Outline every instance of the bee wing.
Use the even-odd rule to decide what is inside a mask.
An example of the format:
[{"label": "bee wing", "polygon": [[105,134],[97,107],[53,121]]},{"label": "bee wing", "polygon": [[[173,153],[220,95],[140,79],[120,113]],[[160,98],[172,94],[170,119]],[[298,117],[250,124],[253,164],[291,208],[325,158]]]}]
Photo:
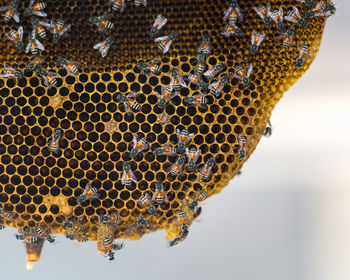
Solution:
[{"label": "bee wing", "polygon": [[190,162],[190,152],[189,148],[186,148],[186,155],[189,162]]},{"label": "bee wing", "polygon": [[31,41],[30,39],[26,47],[25,52],[26,53],[28,53],[30,49]]},{"label": "bee wing", "polygon": [[32,7],[35,1],[36,0],[30,0],[29,7]]},{"label": "bee wing", "polygon": [[69,24],[65,26],[64,27],[60,33],[59,32],[60,36],[61,36],[69,30],[71,26],[71,24]]},{"label": "bee wing", "polygon": [[35,41],[37,45],[38,49],[39,49],[43,51],[45,49],[43,45],[38,41],[40,40],[35,39]]},{"label": "bee wing", "polygon": [[301,16],[298,9],[296,8],[298,7],[293,6],[293,10],[295,14],[296,14],[298,18],[301,18]]},{"label": "bee wing", "polygon": [[143,0],[143,4],[146,8],[147,4],[147,0]]},{"label": "bee wing", "polygon": [[120,9],[120,13],[124,12],[124,11],[126,7],[126,5],[125,0],[122,0],[121,6]]},{"label": "bee wing", "polygon": [[160,29],[167,23],[168,19],[159,14],[156,19],[154,25],[153,25],[154,27],[157,26],[158,30]]},{"label": "bee wing", "polygon": [[167,36],[161,36],[163,37],[159,37],[155,39],[155,42],[159,42],[167,39],[169,37]]},{"label": "bee wing", "polygon": [[157,191],[154,191],[153,195],[152,196],[151,202],[152,200],[152,202],[155,201],[156,195],[157,195]]},{"label": "bee wing", "polygon": [[179,77],[180,84],[181,86],[186,87],[187,85],[183,77]]},{"label": "bee wing", "polygon": [[102,45],[104,42],[100,42],[96,44],[92,47],[95,49],[99,49]]},{"label": "bee wing", "polygon": [[141,152],[146,151],[148,150],[150,146],[148,142],[146,142],[141,150]]},{"label": "bee wing", "polygon": [[40,17],[46,17],[47,15],[45,12],[41,11],[33,11],[32,14]]},{"label": "bee wing", "polygon": [[9,9],[9,6],[5,5],[7,6],[4,6],[0,7],[0,12],[1,12],[5,11]]},{"label": "bee wing", "polygon": [[125,180],[126,174],[125,170],[123,170],[121,181],[122,185],[126,184],[125,183]]},{"label": "bee wing", "polygon": [[247,77],[249,77],[253,68],[253,64],[251,63],[248,67],[247,73]]},{"label": "bee wing", "polygon": [[139,138],[137,134],[135,134],[133,138],[133,148],[135,148],[137,144],[137,143],[139,140]]},{"label": "bee wing", "polygon": [[136,183],[137,182],[137,178],[136,177],[132,171],[130,171],[131,173],[131,180]]},{"label": "bee wing", "polygon": [[271,5],[269,1],[266,5],[267,13],[268,16],[269,14],[271,9]]},{"label": "bee wing", "polygon": [[232,7],[229,7],[224,13],[224,20],[227,20],[229,16],[231,11],[232,11]]},{"label": "bee wing", "polygon": [[162,193],[164,197],[164,201],[168,203],[169,202],[167,194],[164,189],[162,189]]},{"label": "bee wing", "polygon": [[46,87],[50,87],[50,85],[46,77],[44,76],[42,76],[43,82]]},{"label": "bee wing", "polygon": [[40,24],[44,27],[49,30],[53,29],[55,26],[56,25],[54,25],[51,23],[50,23],[43,21],[39,21],[39,25]]},{"label": "bee wing", "polygon": [[172,43],[172,41],[168,41],[165,45],[163,52],[163,53],[167,53]]},{"label": "bee wing", "polygon": [[243,21],[243,16],[239,8],[236,8],[237,14],[240,21]]},{"label": "bee wing", "polygon": [[13,16],[13,20],[14,18],[15,22],[19,23],[20,21],[19,15],[17,10],[15,10]]},{"label": "bee wing", "polygon": [[23,38],[23,28],[21,25],[18,29],[18,31],[17,31],[19,35],[20,39],[21,42]]},{"label": "bee wing", "polygon": [[16,42],[16,40],[12,38],[9,34],[6,33],[5,35],[10,41],[15,42]]},{"label": "bee wing", "polygon": [[251,44],[254,44],[255,39],[256,35],[257,34],[255,30],[252,31]]}]

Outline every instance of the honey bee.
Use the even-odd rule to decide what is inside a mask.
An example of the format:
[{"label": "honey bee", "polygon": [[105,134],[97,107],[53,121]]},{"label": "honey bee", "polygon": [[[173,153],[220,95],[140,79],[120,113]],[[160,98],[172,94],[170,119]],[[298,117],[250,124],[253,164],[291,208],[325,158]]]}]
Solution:
[{"label": "honey bee", "polygon": [[113,212],[108,215],[100,216],[99,219],[100,222],[106,224],[117,225],[120,221],[121,220],[118,212]]},{"label": "honey bee", "polygon": [[156,75],[159,75],[161,72],[161,66],[160,68],[161,61],[159,60],[152,60],[142,63],[139,64],[138,67],[140,70],[146,72],[144,73],[148,73],[150,72]]},{"label": "honey bee", "polygon": [[72,24],[64,24],[66,23],[62,20],[56,20],[58,21],[51,20],[51,22],[50,24],[46,23],[41,23],[47,28],[48,28],[53,35],[53,42],[57,44],[61,37],[66,36],[67,36],[67,31],[70,29],[71,25]]},{"label": "honey bee", "polygon": [[137,134],[135,134],[133,140],[133,147],[130,153],[131,158],[135,158],[138,154],[138,153],[146,151],[149,149],[149,144],[146,139],[145,137],[144,137],[140,139],[139,138]]},{"label": "honey bee", "polygon": [[184,128],[181,132],[178,128],[176,131],[176,133],[178,141],[178,143],[176,149],[178,154],[182,154],[185,153],[186,147],[192,139],[194,135],[194,133],[189,134],[187,130],[185,129]]},{"label": "honey bee", "polygon": [[264,136],[269,137],[272,135],[272,126],[269,120],[268,123],[263,133]]},{"label": "honey bee", "polygon": [[196,195],[194,199],[191,203],[188,204],[188,206],[194,213],[198,207],[198,203],[204,201],[207,197],[208,195],[206,191],[198,191],[197,190]]},{"label": "honey bee", "polygon": [[246,155],[247,139],[245,136],[240,136],[238,141],[239,145],[239,148],[238,153],[239,157],[242,161],[244,159]]},{"label": "honey bee", "polygon": [[115,26],[111,21],[111,20],[113,16],[112,14],[104,14],[100,16],[92,16],[89,18],[89,22],[90,22],[97,26],[99,31],[102,32],[106,32],[114,29],[115,27]]},{"label": "honey bee", "polygon": [[81,234],[86,235],[84,226],[82,224],[83,219],[81,217],[79,220],[75,222],[70,222],[72,221],[65,220],[62,222],[62,226],[69,229],[70,230],[74,231],[74,237],[77,234]]},{"label": "honey bee", "polygon": [[259,16],[263,19],[266,26],[269,27],[271,26],[271,20],[269,16],[271,7],[270,3],[267,3],[265,7],[265,5],[261,5],[258,7],[254,7],[254,9]]},{"label": "honey bee", "polygon": [[79,70],[78,67],[80,67],[80,63],[72,61],[70,61],[64,58],[60,57],[58,59],[58,63],[59,63],[65,68],[67,72],[73,74],[73,75],[77,75],[79,74]]},{"label": "honey bee", "polygon": [[307,45],[300,45],[299,52],[299,56],[297,60],[296,61],[296,68],[298,68],[302,67],[305,62],[309,57],[310,56],[309,51],[309,49]]},{"label": "honey bee", "polygon": [[54,243],[55,241],[55,237],[49,234],[49,232],[44,230],[44,229],[40,227],[36,227],[36,232],[39,237],[43,239],[45,239],[50,243]]},{"label": "honey bee", "polygon": [[229,82],[229,78],[228,75],[224,74],[220,77],[220,79],[212,83],[209,87],[211,91],[211,92],[214,96],[218,98],[220,95],[225,85]]},{"label": "honey bee", "polygon": [[167,18],[159,14],[156,18],[154,23],[149,33],[151,37],[154,37],[159,31],[167,22],[168,20]]},{"label": "honey bee", "polygon": [[44,2],[42,2],[34,0],[30,0],[29,7],[25,9],[24,13],[23,13],[25,17],[28,17],[33,15],[41,17],[45,17],[48,15],[43,11],[47,6],[48,5]]},{"label": "honey bee", "polygon": [[190,74],[187,78],[187,79],[191,85],[192,84],[193,84],[198,86],[200,82],[201,78],[201,74],[198,70],[194,70],[194,72]]},{"label": "honey bee", "polygon": [[258,33],[254,30],[253,29],[251,40],[251,46],[250,51],[251,55],[255,55],[260,45],[263,41],[264,40],[266,35],[261,33]]},{"label": "honey bee", "polygon": [[109,261],[111,261],[115,259],[114,255],[115,255],[114,251],[116,251],[120,250],[124,248],[124,243],[115,243],[110,239],[108,237],[104,237],[103,242],[104,251],[100,253],[102,253],[108,257]]},{"label": "honey bee", "polygon": [[15,213],[10,211],[8,211],[0,207],[0,217],[4,219],[4,220],[11,221],[14,219],[15,215]]},{"label": "honey bee", "polygon": [[187,86],[186,83],[183,78],[179,75],[177,70],[174,68],[173,67],[170,71],[171,77],[170,87],[175,91],[180,91],[181,87],[185,87]]},{"label": "honey bee", "polygon": [[134,0],[134,3],[136,7],[138,7],[142,5],[145,7],[147,6],[147,0]]},{"label": "honey bee", "polygon": [[305,17],[308,19],[310,19],[314,17],[321,17],[326,16],[326,3],[323,1],[319,1],[314,8],[306,13]]},{"label": "honey bee", "polygon": [[157,181],[155,185],[155,191],[152,197],[152,201],[154,201],[159,204],[161,204],[165,201],[167,204],[169,201],[167,195],[163,187],[163,185],[161,181]]},{"label": "honey bee", "polygon": [[188,162],[187,167],[188,171],[193,172],[195,169],[196,163],[201,153],[201,151],[200,150],[196,150],[196,148],[190,148],[192,149],[186,148],[186,154]]},{"label": "honey bee", "polygon": [[0,12],[5,12],[3,15],[3,17],[5,21],[6,22],[10,21],[11,17],[12,18],[16,21],[15,22],[19,23],[20,20],[19,15],[17,8],[18,8],[19,0],[11,0],[10,4],[0,7]]},{"label": "honey bee", "polygon": [[160,147],[154,150],[153,152],[155,156],[165,155],[168,156],[173,156],[177,155],[177,151],[175,147],[174,147],[169,143],[161,147]]},{"label": "honey bee", "polygon": [[178,35],[177,31],[166,36],[156,38],[155,41],[155,42],[160,44],[158,44],[158,48],[164,53],[167,53],[173,41],[177,39],[178,37]]},{"label": "honey bee", "polygon": [[221,63],[217,64],[205,72],[204,75],[208,80],[210,80],[217,76],[220,72],[224,71],[226,68],[225,64]]},{"label": "honey bee", "polygon": [[37,70],[36,68],[36,74],[43,79],[43,81],[44,85],[48,87],[55,86],[57,85],[57,80],[56,78],[57,74],[53,72],[49,71],[46,70],[42,68],[38,68]]},{"label": "honey bee", "polygon": [[213,168],[215,164],[215,160],[214,158],[210,158],[205,164],[199,171],[198,174],[200,179],[205,182],[210,180],[210,179],[212,175],[212,168]]},{"label": "honey bee", "polygon": [[284,33],[283,33],[274,40],[278,40],[283,39],[283,46],[284,48],[288,48],[293,45],[295,32],[295,28],[292,26],[288,28],[288,30]]},{"label": "honey bee", "polygon": [[170,86],[166,87],[162,86],[161,89],[161,93],[159,93],[155,91],[154,93],[158,96],[159,100],[158,107],[161,108],[165,108],[172,98],[173,98],[177,95],[176,91],[173,91],[173,88]]},{"label": "honey bee", "polygon": [[183,167],[186,161],[186,157],[185,155],[181,155],[177,161],[173,164],[171,165],[169,169],[169,173],[174,177],[175,177],[181,174],[183,169]]},{"label": "honey bee", "polygon": [[5,66],[3,70],[0,75],[0,77],[7,78],[21,79],[25,77],[24,76],[22,72],[14,68],[7,64],[5,64]]},{"label": "honey bee", "polygon": [[146,219],[142,218],[143,217],[138,217],[136,221],[136,222],[144,228],[150,231],[153,231],[155,229],[155,225]]},{"label": "honey bee", "polygon": [[202,74],[205,70],[207,66],[206,63],[206,55],[202,53],[198,53],[197,55],[197,59],[198,63],[196,69],[196,71],[200,74]]},{"label": "honey bee", "polygon": [[311,8],[315,6],[315,2],[312,0],[295,0],[297,1],[305,4],[309,7]]},{"label": "honey bee", "polygon": [[279,10],[275,10],[269,13],[269,17],[274,21],[276,25],[278,30],[281,32],[284,30],[283,15],[283,10],[282,6]]},{"label": "honey bee", "polygon": [[285,17],[286,20],[290,22],[299,24],[302,28],[307,28],[308,24],[307,23],[301,16],[297,7],[293,6],[293,9],[288,11],[286,16]]},{"label": "honey bee", "polygon": [[78,196],[77,201],[80,204],[88,200],[89,200],[100,197],[99,196],[99,193],[98,195],[97,190],[95,187],[92,187],[91,182],[88,182],[86,185],[82,194]]},{"label": "honey bee", "polygon": [[36,39],[36,29],[34,28],[31,33],[28,39],[28,43],[25,50],[25,53],[28,53],[30,50],[33,55],[37,55],[39,50],[43,51],[44,50],[44,46],[40,43],[38,39]]},{"label": "honey bee", "polygon": [[234,35],[239,37],[243,37],[244,36],[244,32],[238,27],[234,24],[227,24],[223,32],[221,32],[221,34],[227,37],[233,36]]},{"label": "honey bee", "polygon": [[236,24],[238,20],[241,21],[243,20],[243,17],[237,2],[237,0],[232,0],[232,1],[229,8],[224,12],[224,20],[228,20],[229,24]]},{"label": "honey bee", "polygon": [[335,14],[336,10],[336,8],[333,2],[331,1],[330,1],[326,4],[325,9],[325,16],[329,17]]},{"label": "honey bee", "polygon": [[242,67],[243,66],[237,65],[235,68],[237,74],[232,74],[233,77],[239,79],[243,82],[244,87],[248,88],[251,84],[249,80],[249,78],[251,74],[253,68],[253,64],[252,63],[248,66],[247,70]]},{"label": "honey bee", "polygon": [[47,22],[39,21],[40,20],[36,17],[32,16],[30,20],[31,20],[31,24],[33,25],[34,29],[36,29],[36,33],[38,34],[41,39],[46,39],[47,36],[46,31],[44,27],[44,25],[47,25]]},{"label": "honey bee", "polygon": [[132,182],[136,183],[137,181],[137,179],[133,172],[132,172],[130,164],[128,162],[124,162],[123,167],[123,171],[121,181],[122,185],[126,185],[124,186],[129,187],[132,185]]},{"label": "honey bee", "polygon": [[8,39],[13,42],[18,50],[22,50],[24,49],[23,38],[23,28],[21,25],[18,29],[18,30],[13,29],[12,28],[8,34],[5,34]]},{"label": "honey bee", "polygon": [[194,94],[193,96],[189,97],[185,97],[184,99],[184,103],[190,105],[195,105],[202,109],[205,109],[206,107],[205,103],[206,104],[208,103],[208,99],[202,94]]},{"label": "honey bee", "polygon": [[211,41],[209,33],[206,30],[203,34],[202,41],[200,45],[197,49],[197,55],[200,54],[204,54],[205,56],[205,57],[211,54],[212,52]]},{"label": "honey bee", "polygon": [[58,154],[60,150],[59,144],[62,137],[62,131],[59,129],[55,129],[55,130],[52,137],[48,142],[48,147],[51,152],[55,154]]},{"label": "honey bee", "polygon": [[149,193],[145,193],[145,194],[141,196],[138,202],[138,203],[142,208],[146,208],[148,212],[152,215],[154,215],[158,212],[157,211],[155,207],[152,203],[152,199]]},{"label": "honey bee", "polygon": [[112,10],[115,12],[120,11],[120,13],[123,13],[126,7],[126,5],[125,0],[109,0],[108,4],[111,5],[112,5]]},{"label": "honey bee", "polygon": [[124,107],[126,113],[127,111],[127,114],[131,114],[133,110],[134,111],[139,111],[141,107],[139,103],[136,100],[136,98],[138,94],[137,92],[132,92],[126,95],[120,94],[117,95],[117,101],[121,103]]}]

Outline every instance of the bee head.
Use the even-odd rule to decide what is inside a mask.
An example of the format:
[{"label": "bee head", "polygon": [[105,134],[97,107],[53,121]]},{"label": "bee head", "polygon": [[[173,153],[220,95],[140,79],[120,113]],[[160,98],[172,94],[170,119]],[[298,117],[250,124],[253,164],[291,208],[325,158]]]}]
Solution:
[{"label": "bee head", "polygon": [[124,162],[123,165],[123,169],[127,172],[131,170],[130,164],[128,162]]},{"label": "bee head", "polygon": [[16,71],[14,74],[16,78],[20,79],[24,78],[24,76],[22,72],[20,71]]},{"label": "bee head", "polygon": [[87,200],[87,196],[82,194],[83,195],[81,195],[77,198],[77,202],[80,204]]},{"label": "bee head", "polygon": [[17,41],[16,44],[16,48],[20,50],[23,50],[24,49],[24,45],[22,41]]},{"label": "bee head", "polygon": [[23,14],[25,17],[28,17],[32,15],[32,8],[26,8]]},{"label": "bee head", "polygon": [[131,150],[130,155],[131,158],[135,158],[138,154],[138,150],[139,149],[135,148]]},{"label": "bee head", "polygon": [[165,108],[167,103],[167,100],[163,98],[161,98],[158,104],[158,107],[161,108]]},{"label": "bee head", "polygon": [[31,24],[35,26],[39,24],[39,21],[36,17],[32,16],[30,20]]},{"label": "bee head", "polygon": [[210,158],[207,162],[207,166],[210,168],[212,168],[215,164],[215,159],[214,158]]},{"label": "bee head", "polygon": [[255,44],[251,46],[250,51],[251,54],[254,55],[256,54],[258,48],[256,44]]}]

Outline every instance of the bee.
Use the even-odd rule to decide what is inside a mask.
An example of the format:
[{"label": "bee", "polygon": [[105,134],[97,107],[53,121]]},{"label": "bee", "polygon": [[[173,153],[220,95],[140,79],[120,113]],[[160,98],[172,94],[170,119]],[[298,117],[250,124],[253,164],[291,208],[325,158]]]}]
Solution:
[{"label": "bee", "polygon": [[222,91],[225,85],[229,82],[229,78],[228,75],[224,74],[220,77],[220,79],[212,83],[209,87],[211,91],[211,92],[214,96],[218,98]]},{"label": "bee", "polygon": [[115,255],[114,251],[117,251],[122,249],[123,247],[124,249],[124,243],[115,243],[110,239],[108,237],[104,237],[103,242],[103,251],[100,252],[108,257],[109,261],[111,261],[115,259],[114,255]]},{"label": "bee", "polygon": [[42,68],[38,68],[37,70],[36,68],[36,74],[43,79],[43,81],[44,85],[48,87],[55,86],[57,85],[56,73],[48,71]]},{"label": "bee", "polygon": [[137,223],[146,229],[150,231],[153,231],[155,229],[155,225],[149,221],[141,217],[138,217],[136,221]]},{"label": "bee", "polygon": [[305,17],[308,19],[310,19],[314,17],[319,17],[326,16],[326,12],[325,14],[326,8],[326,3],[324,1],[320,1],[314,8],[306,13]]},{"label": "bee", "polygon": [[202,74],[205,70],[207,65],[206,64],[206,55],[202,53],[198,53],[197,55],[197,59],[198,63],[196,69],[196,71],[200,74]]},{"label": "bee", "polygon": [[167,204],[169,201],[167,195],[163,187],[163,185],[161,181],[157,181],[155,185],[155,191],[152,197],[152,201],[154,201],[159,204],[161,204],[165,201]]},{"label": "bee", "polygon": [[36,32],[39,36],[42,39],[46,39],[47,35],[44,26],[45,24],[47,27],[47,23],[39,20],[37,17],[32,16],[30,20],[31,20],[31,23],[36,31]]},{"label": "bee", "polygon": [[201,150],[196,150],[196,148],[190,148],[192,149],[186,148],[186,154],[188,162],[187,167],[188,171],[193,172],[195,169],[196,163],[201,153]]},{"label": "bee", "polygon": [[264,40],[266,35],[261,33],[258,33],[254,30],[253,29],[251,40],[251,46],[250,51],[251,55],[255,55],[260,45],[263,41]]},{"label": "bee", "polygon": [[72,221],[65,220],[62,222],[62,226],[71,230],[75,232],[75,234],[82,234],[86,235],[84,226],[82,224],[83,218],[80,218],[79,220],[75,222],[70,222]]},{"label": "bee", "polygon": [[119,215],[118,212],[114,212],[108,215],[101,216],[100,215],[99,220],[101,223],[108,224],[117,225],[120,221],[121,220]]},{"label": "bee", "polygon": [[135,134],[133,140],[133,147],[130,153],[131,158],[135,158],[138,154],[138,153],[146,151],[149,149],[149,144],[146,139],[145,137],[144,137],[140,139],[139,138],[137,134]]},{"label": "bee", "polygon": [[178,37],[178,35],[177,31],[166,36],[156,38],[155,41],[155,42],[160,44],[158,44],[158,48],[164,53],[167,53],[173,41],[177,39]]},{"label": "bee", "polygon": [[269,13],[269,17],[274,21],[276,25],[278,30],[281,32],[284,30],[283,15],[283,10],[282,6],[279,10],[275,10]]},{"label": "bee", "polygon": [[10,4],[0,7],[0,12],[5,12],[3,15],[3,17],[5,21],[6,22],[10,21],[11,17],[12,18],[18,23],[20,22],[19,14],[17,8],[18,8],[19,0],[11,0]]},{"label": "bee", "polygon": [[24,13],[23,13],[25,17],[28,17],[33,15],[41,17],[45,17],[48,15],[43,11],[47,6],[48,5],[44,2],[40,2],[35,0],[30,0],[29,7],[25,9]]},{"label": "bee", "polygon": [[272,135],[272,126],[269,120],[268,123],[263,133],[264,136],[269,137]]},{"label": "bee", "polygon": [[288,48],[293,45],[294,38],[295,32],[295,28],[292,26],[288,28],[288,30],[284,33],[283,33],[274,40],[278,40],[283,39],[283,46],[284,48]]},{"label": "bee", "polygon": [[123,167],[123,171],[121,181],[122,185],[126,185],[124,186],[129,187],[132,185],[132,182],[136,183],[137,181],[137,179],[133,172],[132,172],[130,164],[128,162],[124,162]]},{"label": "bee", "polygon": [[36,39],[36,29],[34,28],[31,33],[28,39],[28,43],[25,50],[25,53],[28,53],[30,50],[33,55],[37,55],[39,50],[43,51],[44,50],[44,46],[40,43],[38,39]]},{"label": "bee", "polygon": [[221,63],[217,64],[205,72],[204,75],[208,80],[210,80],[217,76],[220,72],[224,71],[226,68],[225,64]]},{"label": "bee", "polygon": [[152,60],[142,63],[139,64],[138,67],[140,70],[145,72],[146,73],[150,72],[156,75],[159,75],[161,72],[161,66],[160,68],[161,61],[159,60]]},{"label": "bee", "polygon": [[167,144],[162,147],[160,147],[154,150],[153,152],[155,156],[165,155],[168,156],[173,156],[177,155],[177,151],[175,147],[174,148],[171,144]]},{"label": "bee", "polygon": [[237,65],[235,68],[237,74],[232,74],[233,77],[239,79],[243,82],[244,87],[248,88],[251,84],[249,80],[249,78],[251,74],[253,68],[253,64],[252,63],[248,66],[247,70],[242,67],[243,66]]},{"label": "bee", "polygon": [[194,72],[190,74],[187,78],[187,79],[191,85],[192,84],[193,84],[197,86],[199,85],[201,78],[201,74],[198,70],[194,70]]},{"label": "bee", "polygon": [[305,62],[309,57],[310,56],[309,51],[309,49],[307,45],[300,45],[299,52],[299,56],[297,60],[296,61],[296,68],[298,68],[302,67]]},{"label": "bee", "polygon": [[237,0],[233,0],[230,5],[230,6],[224,13],[224,20],[228,20],[229,24],[236,24],[238,20],[241,21],[243,20],[243,17],[237,2]]},{"label": "bee", "polygon": [[89,18],[89,22],[90,22],[97,26],[99,31],[102,32],[104,32],[112,30],[116,27],[115,26],[111,21],[111,20],[113,16],[112,14],[104,14],[100,16],[92,16]]},{"label": "bee", "polygon": [[187,86],[186,83],[183,78],[179,75],[177,70],[174,68],[173,67],[170,71],[171,77],[170,87],[175,91],[180,91],[181,87],[185,87]]},{"label": "bee", "polygon": [[41,23],[47,28],[48,28],[53,35],[53,42],[57,44],[60,39],[60,38],[67,35],[67,31],[70,29],[71,25],[72,24],[64,24],[66,23],[62,20],[56,20],[58,21],[51,20],[51,22],[50,24],[46,23]]},{"label": "bee", "polygon": [[194,135],[194,133],[189,134],[187,130],[185,129],[184,128],[181,132],[179,129],[177,129],[176,134],[177,135],[178,143],[176,149],[178,154],[182,154],[185,152],[186,148],[186,147],[189,143],[193,137]]},{"label": "bee", "polygon": [[51,235],[47,232],[49,231],[44,231],[44,229],[40,227],[36,227],[36,232],[39,237],[43,239],[46,239],[48,242],[53,243],[55,242],[55,240],[54,236]]},{"label": "bee", "polygon": [[173,91],[173,88],[170,86],[166,87],[162,86],[161,89],[161,93],[159,93],[155,91],[154,93],[158,96],[159,100],[158,107],[161,108],[165,108],[172,98],[173,98],[177,95],[176,91]]},{"label": "bee", "polygon": [[226,25],[224,30],[221,34],[227,37],[233,36],[234,35],[239,37],[243,37],[244,36],[244,32],[238,27],[234,24],[229,24],[227,25]]},{"label": "bee", "polygon": [[210,158],[201,169],[200,169],[198,173],[199,177],[202,181],[209,181],[212,175],[212,168],[213,168],[215,164],[215,160],[214,158]]},{"label": "bee", "polygon": [[106,54],[107,56],[109,50],[115,41],[115,39],[112,35],[111,37],[109,37],[105,40],[95,45],[94,44],[94,49],[99,51],[101,53],[102,57],[106,57]]},{"label": "bee", "polygon": [[288,11],[286,16],[285,17],[285,18],[287,21],[299,24],[302,28],[307,28],[308,24],[307,23],[301,16],[297,7],[293,6],[293,9]]},{"label": "bee", "polygon": [[325,9],[325,16],[329,17],[335,14],[336,10],[336,8],[333,2],[332,4],[332,1],[330,1],[326,4]]},{"label": "bee", "polygon": [[121,103],[124,107],[126,113],[131,114],[132,111],[139,111],[141,107],[139,103],[135,100],[138,94],[139,93],[133,92],[130,93],[126,95],[120,94],[117,95],[117,101]]},{"label": "bee", "polygon": [[5,68],[3,70],[0,75],[0,77],[7,78],[11,78],[20,79],[24,78],[24,76],[22,72],[14,68],[7,64],[5,64]]},{"label": "bee", "polygon": [[89,200],[100,197],[99,196],[99,193],[98,195],[97,190],[95,187],[92,187],[91,182],[88,182],[86,185],[82,194],[78,196],[77,201],[80,204],[88,200]]},{"label": "bee", "polygon": [[208,195],[206,191],[198,191],[197,190],[196,195],[194,199],[191,203],[188,204],[188,206],[194,213],[195,211],[198,207],[198,203],[204,201],[207,197]]},{"label": "bee", "polygon": [[311,8],[315,6],[315,2],[312,0],[297,0],[295,1],[301,2],[305,4],[309,7]]},{"label": "bee", "polygon": [[205,55],[205,57],[211,54],[212,52],[211,41],[209,33],[206,30],[203,34],[202,41],[200,45],[197,49],[197,54],[201,54],[200,53]]},{"label": "bee", "polygon": [[134,3],[136,7],[138,7],[142,5],[143,5],[145,8],[147,4],[147,0],[134,0]]},{"label": "bee", "polygon": [[64,58],[60,57],[58,59],[58,63],[59,63],[65,68],[67,72],[72,74],[77,75],[79,74],[79,70],[78,68],[80,65],[80,63],[72,61],[70,61]]},{"label": "bee", "polygon": [[269,27],[271,26],[271,20],[269,16],[271,7],[270,3],[267,3],[265,7],[265,5],[261,5],[258,7],[254,7],[254,9],[259,16],[263,19],[266,26]]},{"label": "bee", "polygon": [[55,129],[55,130],[52,137],[48,142],[48,147],[51,152],[55,154],[58,154],[60,150],[59,144],[62,137],[62,131],[59,129]]},{"label": "bee", "polygon": [[15,215],[15,213],[14,212],[8,211],[0,207],[0,217],[8,221],[12,221],[14,219]]},{"label": "bee", "polygon": [[145,194],[141,196],[138,202],[138,203],[142,208],[146,208],[148,212],[152,215],[154,215],[158,212],[157,211],[155,207],[152,203],[152,199],[149,193],[145,193]]},{"label": "bee", "polygon": [[154,23],[149,33],[151,37],[154,37],[163,26],[167,23],[168,19],[165,17],[159,14],[156,18]]},{"label": "bee", "polygon": [[183,167],[186,161],[186,157],[185,155],[181,155],[177,161],[175,162],[177,163],[172,164],[169,169],[169,173],[174,177],[175,177],[181,174],[182,172]]},{"label": "bee", "polygon": [[238,142],[239,144],[239,148],[238,153],[240,159],[243,160],[245,158],[246,154],[247,138],[244,136],[240,136]]},{"label": "bee", "polygon": [[112,5],[112,10],[115,12],[120,11],[120,13],[123,13],[126,7],[126,5],[125,0],[109,0],[108,4],[111,5]]},{"label": "bee", "polygon": [[8,39],[13,42],[18,50],[22,50],[24,49],[23,38],[23,28],[21,25],[18,29],[18,30],[13,29],[12,28],[8,34],[5,34]]},{"label": "bee", "polygon": [[193,96],[189,97],[185,97],[183,102],[189,105],[195,105],[202,109],[205,109],[206,107],[205,103],[206,104],[208,103],[208,99],[202,94],[194,94]]}]

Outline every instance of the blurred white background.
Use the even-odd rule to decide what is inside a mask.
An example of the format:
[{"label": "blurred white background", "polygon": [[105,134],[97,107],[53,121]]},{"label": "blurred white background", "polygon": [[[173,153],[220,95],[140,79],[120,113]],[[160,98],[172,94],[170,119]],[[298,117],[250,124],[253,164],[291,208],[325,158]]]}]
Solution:
[{"label": "blurred white background", "polygon": [[216,279],[227,280],[231,279],[308,280],[350,280],[350,190],[348,186],[350,179],[350,123],[349,48],[350,2],[346,0],[337,0],[337,15],[329,19],[319,54],[309,70],[285,95],[274,111],[271,119],[274,130],[272,137],[262,139],[256,151],[242,169],[243,174],[235,179],[220,194],[209,199],[203,209],[202,223],[194,223],[186,241],[172,249],[167,248],[163,231],[149,235],[137,242],[127,242],[125,249],[119,253],[115,262],[110,263],[96,252],[94,243],[76,245],[59,236],[57,245],[45,244],[41,260],[30,273],[25,270],[25,252],[22,244],[14,239],[15,230],[7,229],[1,232],[0,247],[0,280],[17,279],[127,279],[131,280],[150,279]]}]

